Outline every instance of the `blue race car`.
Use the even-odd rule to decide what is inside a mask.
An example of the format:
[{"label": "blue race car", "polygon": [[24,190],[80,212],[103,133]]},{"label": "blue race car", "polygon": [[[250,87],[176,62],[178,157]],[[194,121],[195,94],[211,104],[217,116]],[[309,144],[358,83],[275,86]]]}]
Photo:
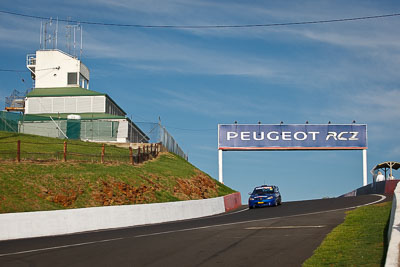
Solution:
[{"label": "blue race car", "polygon": [[270,206],[277,206],[281,204],[281,195],[277,186],[263,185],[262,186],[256,187],[250,195],[248,203],[250,209],[257,207]]}]

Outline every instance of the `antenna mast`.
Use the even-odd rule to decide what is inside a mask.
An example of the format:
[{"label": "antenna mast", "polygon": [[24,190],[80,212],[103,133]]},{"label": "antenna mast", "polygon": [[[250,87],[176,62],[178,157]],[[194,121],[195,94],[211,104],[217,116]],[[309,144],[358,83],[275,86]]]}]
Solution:
[{"label": "antenna mast", "polygon": [[[67,48],[67,53],[77,58],[81,58],[83,49],[83,30],[82,25],[78,23],[79,24],[72,25],[68,22],[66,26],[66,30]],[[78,57],[77,50],[77,42],[80,42],[79,51],[79,57]],[[68,20],[70,19],[69,17]]]},{"label": "antenna mast", "polygon": [[54,23],[52,18],[50,18],[49,21],[43,22],[42,20],[41,24],[40,43],[40,48],[41,50],[52,49],[57,49],[58,41],[58,18],[56,19],[56,23]]}]

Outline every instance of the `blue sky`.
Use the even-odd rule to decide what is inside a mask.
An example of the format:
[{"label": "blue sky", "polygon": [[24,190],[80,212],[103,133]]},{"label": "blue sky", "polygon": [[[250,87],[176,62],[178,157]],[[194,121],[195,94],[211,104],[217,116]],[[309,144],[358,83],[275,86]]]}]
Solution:
[{"label": "blue sky", "polygon": [[[91,71],[90,89],[108,94],[137,122],[156,122],[159,117],[181,146],[189,155],[190,162],[218,180],[217,125],[232,122],[276,124],[280,122],[300,124],[306,121],[317,124],[331,123],[345,124],[354,121],[368,125],[368,171],[378,163],[385,161],[399,161],[400,151],[399,133],[400,103],[399,73],[400,68],[400,17],[321,24],[231,29],[157,29],[84,25],[82,60]],[[1,0],[0,10],[36,16],[109,23],[156,25],[227,25],[260,24],[324,20],[400,13],[400,4],[396,1],[257,1],[131,0],[30,1],[14,0]],[[243,200],[255,186],[266,183],[279,185],[285,201],[338,196],[362,185],[362,151],[312,151],[276,152],[224,152],[224,183],[241,192]],[[25,70],[25,57],[39,48],[40,20],[0,13],[0,69]],[[0,100],[2,109],[5,98],[14,88],[23,91],[32,86],[29,72],[0,72]],[[65,50],[65,23],[59,23],[59,49]]]}]

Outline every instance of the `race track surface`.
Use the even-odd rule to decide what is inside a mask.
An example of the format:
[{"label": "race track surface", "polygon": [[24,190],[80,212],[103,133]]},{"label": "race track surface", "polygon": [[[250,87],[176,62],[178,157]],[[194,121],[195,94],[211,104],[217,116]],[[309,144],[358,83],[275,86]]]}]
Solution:
[{"label": "race track surface", "polygon": [[353,208],[357,206],[384,200],[384,196],[372,195],[354,197],[290,202],[283,202],[283,206],[262,208],[250,210],[244,207],[240,210],[226,214],[198,219],[151,225],[59,236],[6,241],[0,241],[0,266],[159,266],[300,266],[310,256],[330,231],[344,220],[346,210]]}]

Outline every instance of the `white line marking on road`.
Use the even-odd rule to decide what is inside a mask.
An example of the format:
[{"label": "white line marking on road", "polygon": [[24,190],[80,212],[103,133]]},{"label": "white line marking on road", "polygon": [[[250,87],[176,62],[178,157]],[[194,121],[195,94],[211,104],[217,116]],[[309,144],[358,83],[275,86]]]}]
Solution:
[{"label": "white line marking on road", "polygon": [[108,242],[122,240],[126,238],[124,237],[120,238],[108,239],[103,240],[87,242],[73,244],[58,246],[44,248],[28,250],[24,251],[14,252],[10,253],[0,254],[0,257],[7,256],[22,254],[37,252],[53,250],[65,248],[75,247],[93,244],[102,243]]},{"label": "white line marking on road", "polygon": [[[352,209],[364,206],[372,205],[380,202],[386,199],[386,196],[374,194],[374,195],[382,197],[379,200],[369,203],[361,205],[350,207],[331,210],[315,212],[293,215],[278,217],[267,218],[265,219],[252,220],[230,223],[222,224],[191,228],[161,232],[140,235],[134,236],[109,239],[87,242],[73,244],[58,246],[43,248],[22,251],[0,254],[0,257],[16,255],[43,251],[47,251],[59,249],[76,247],[81,246],[116,241],[134,238],[137,238],[153,236],[166,234],[182,232],[199,230],[217,227],[229,226],[233,225],[250,223],[255,222],[266,221],[273,220],[281,218],[290,218],[304,216],[319,214],[338,211]],[[241,210],[240,213],[245,210]]]},{"label": "white line marking on road", "polygon": [[255,230],[272,229],[297,229],[314,228],[320,228],[327,227],[324,225],[316,225],[314,226],[279,226],[273,227],[269,226],[263,227],[253,227],[243,228],[246,230]]},{"label": "white line marking on road", "polygon": [[[233,212],[225,213],[211,216],[209,216],[214,218],[217,217],[228,216],[230,215],[239,213],[249,210],[249,208],[244,208],[244,209]],[[203,219],[201,218],[194,218],[194,220],[197,219]],[[208,217],[202,217],[205,218],[210,218]]]}]

